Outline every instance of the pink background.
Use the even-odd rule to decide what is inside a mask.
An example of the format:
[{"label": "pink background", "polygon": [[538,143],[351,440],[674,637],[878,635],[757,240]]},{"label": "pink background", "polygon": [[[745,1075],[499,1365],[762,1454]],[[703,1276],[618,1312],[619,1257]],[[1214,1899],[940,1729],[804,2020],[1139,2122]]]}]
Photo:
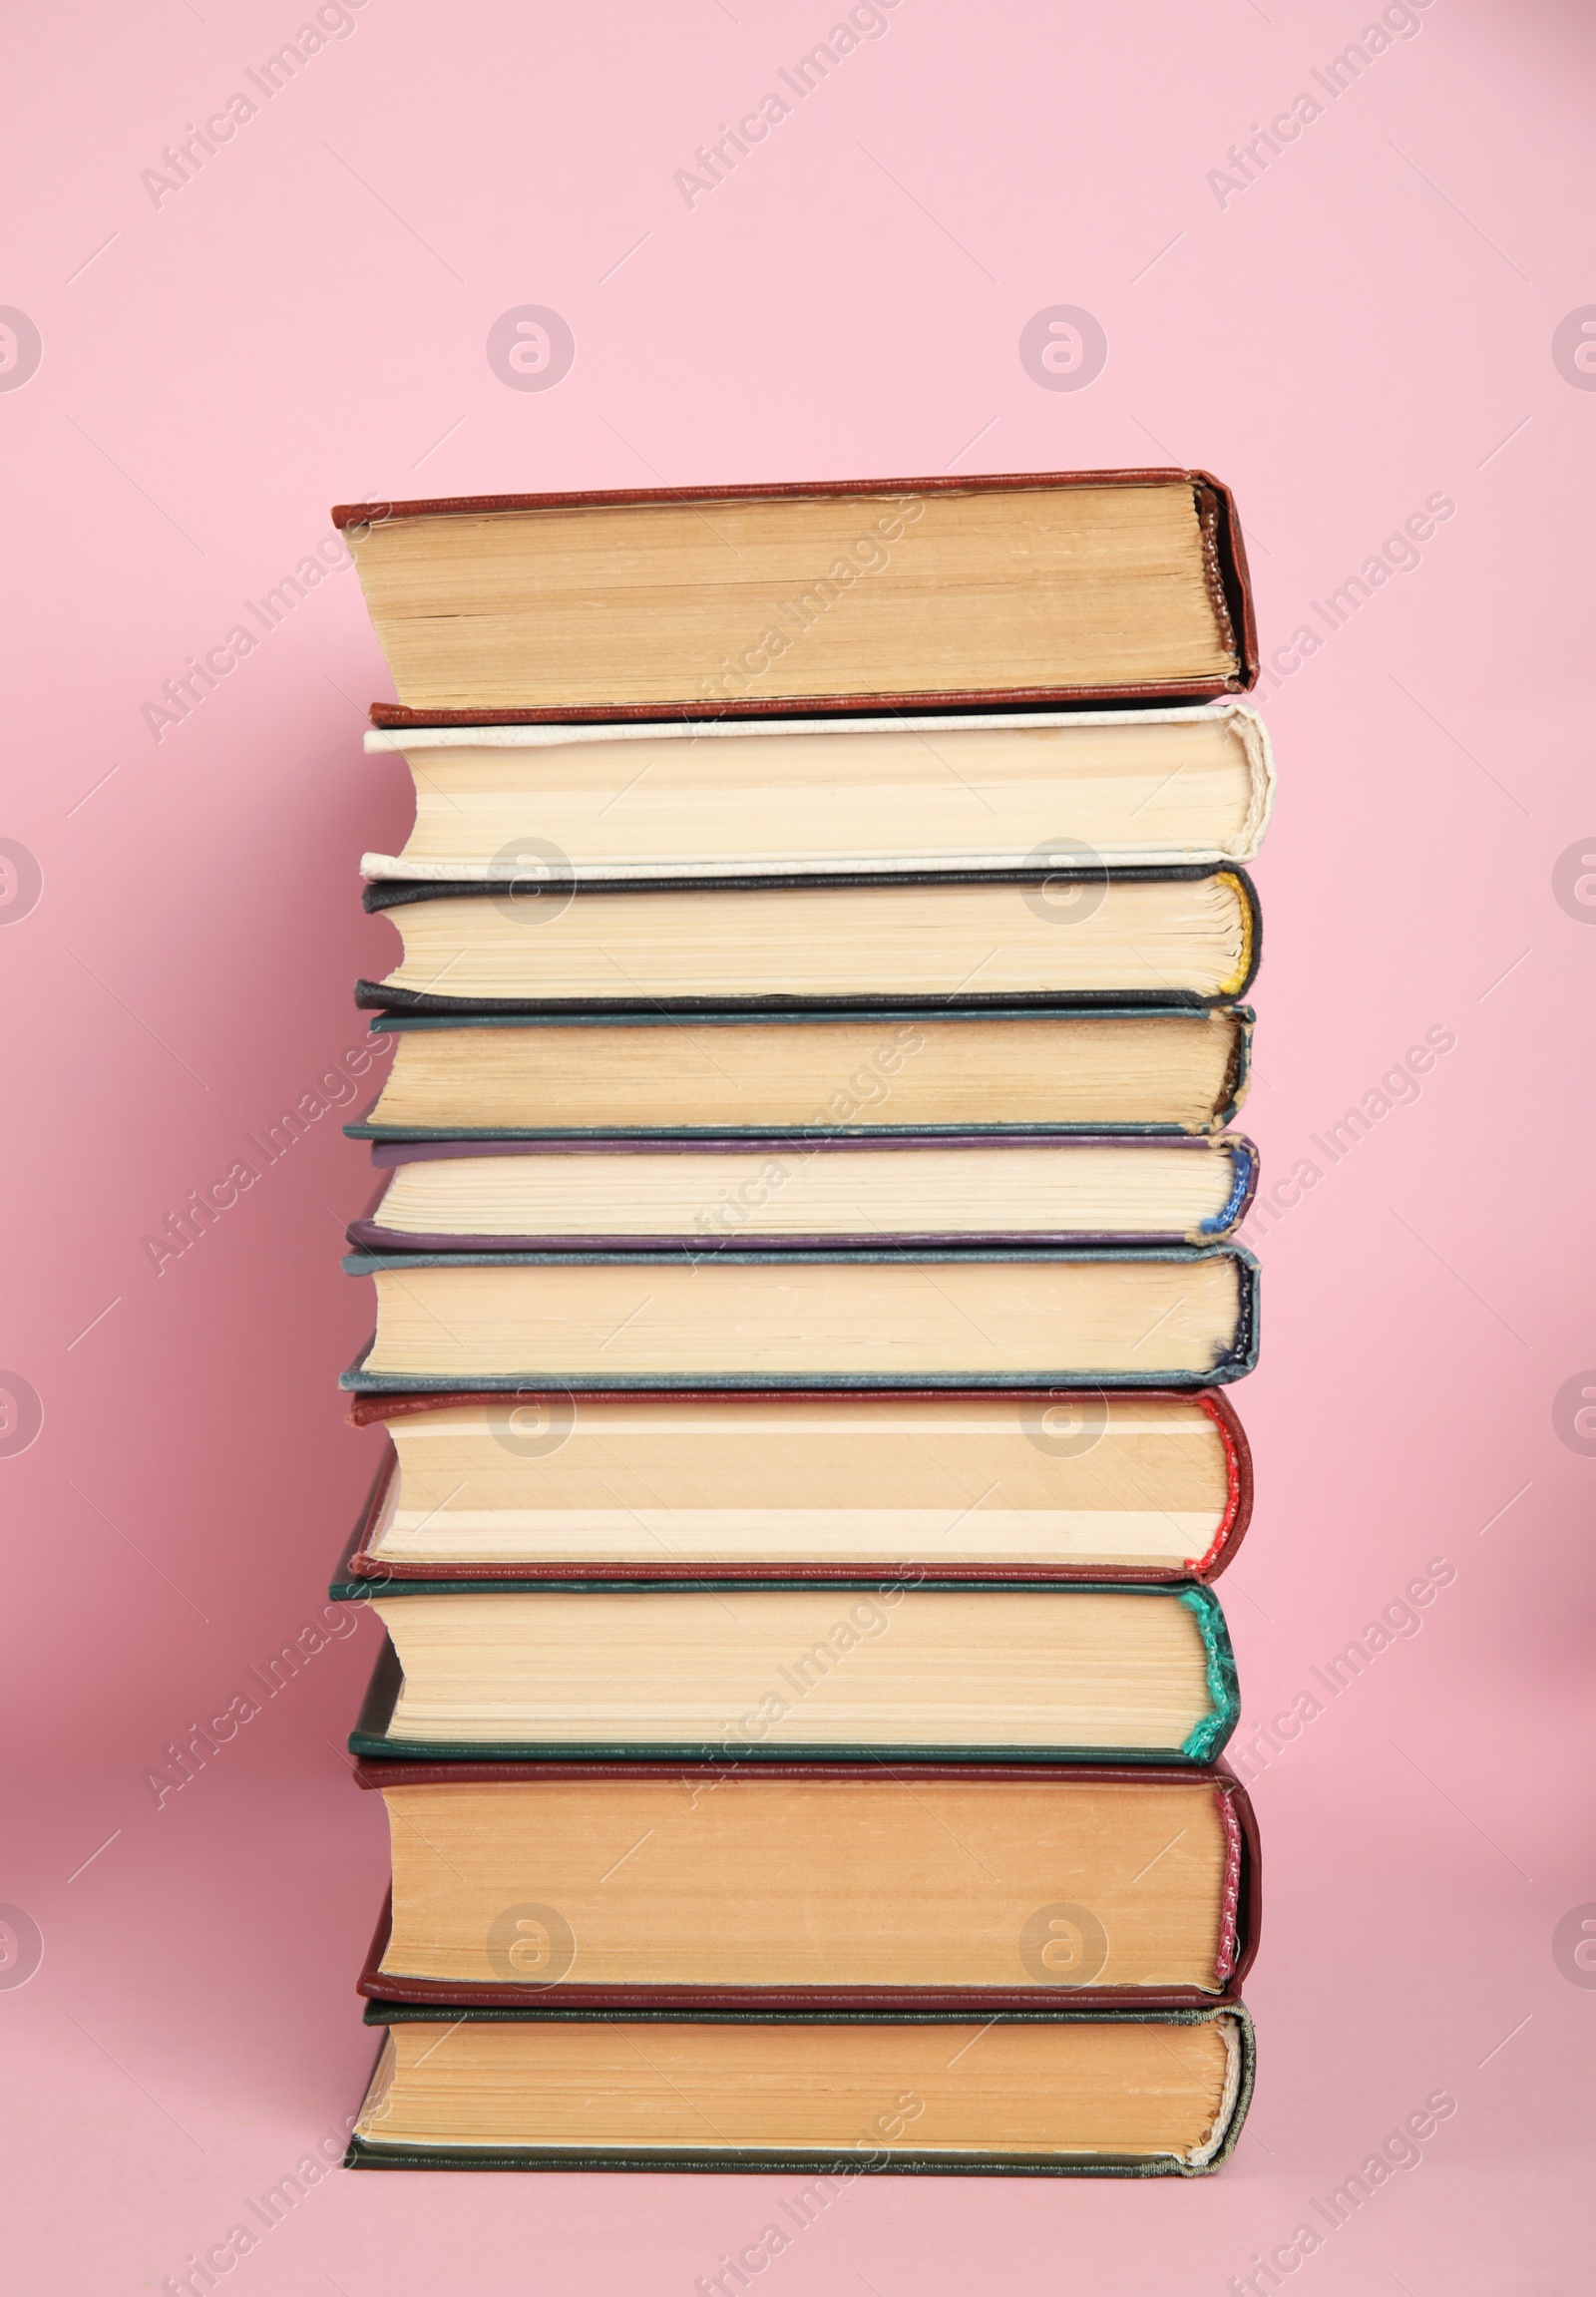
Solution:
[{"label": "pink background", "polygon": [[[42,1927],[43,1966],[1,2000],[6,2239],[34,2289],[160,2289],[355,2108],[373,2052],[351,1989],[385,1873],[381,1810],[351,1787],[339,1748],[372,1656],[373,1626],[327,1651],[159,1810],[141,1772],[309,1621],[373,1463],[333,1384],[368,1330],[368,1299],[338,1272],[339,1229],[368,1193],[363,1154],[327,1119],[159,1276],[141,1242],[362,1037],[349,983],[388,968],[391,931],[359,913],[356,856],[403,838],[407,777],[359,752],[365,703],[390,691],[352,574],[330,576],[181,724],[153,740],[142,706],[325,537],[331,501],[372,496],[1192,462],[1238,490],[1268,650],[1437,491],[1456,514],[1317,654],[1263,689],[1283,790],[1259,878],[1268,922],[1252,1129],[1278,1179],[1432,1026],[1456,1048],[1267,1235],[1263,1368],[1235,1392],[1259,1455],[1260,1513],[1226,1595],[1252,1730],[1436,1557],[1455,1581],[1258,1779],[1268,1870],[1257,2106],[1232,2166],[1197,2185],[881,2179],[860,2184],[753,2285],[764,2290],[1223,2292],[1437,2089],[1457,2111],[1289,2284],[1331,2293],[1565,2292],[1584,2278],[1595,1997],[1553,1960],[1554,1927],[1596,1894],[1590,1827],[1593,1460],[1558,1439],[1552,1399],[1596,1354],[1591,1313],[1590,919],[1553,898],[1553,864],[1596,827],[1587,702],[1595,402],[1553,365],[1553,329],[1596,294],[1589,235],[1593,26],[1577,5],[1436,0],[1336,100],[1309,76],[1363,29],[1351,0],[1242,0],[1081,10],[910,0],[690,211],[671,177],[836,20],[817,0],[695,0],[601,12],[373,0],[182,190],[153,204],[140,177],[296,28],[262,0],[153,1],[13,19],[6,190],[32,222],[0,289],[43,333],[42,368],[0,403],[12,508],[8,781],[0,827],[42,865],[43,899],[0,936],[7,985],[7,1254],[0,1358],[44,1399],[42,1436],[5,1460],[11,1805],[0,1891]],[[262,2293],[681,2289],[751,2239],[795,2180],[330,2175],[220,2286]],[[553,391],[508,390],[484,356],[492,322],[523,303],[553,306],[576,333],[576,366]],[[1021,326],[1050,304],[1084,306],[1107,330],[1107,369],[1082,391],[1039,389],[1016,355]],[[1306,90],[1325,114],[1222,206],[1206,174]]]}]

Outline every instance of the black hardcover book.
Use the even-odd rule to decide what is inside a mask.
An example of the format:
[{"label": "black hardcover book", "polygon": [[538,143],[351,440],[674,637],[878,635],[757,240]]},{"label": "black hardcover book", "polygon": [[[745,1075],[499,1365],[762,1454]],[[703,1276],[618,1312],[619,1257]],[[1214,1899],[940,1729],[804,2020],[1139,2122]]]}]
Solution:
[{"label": "black hardcover book", "polygon": [[988,1248],[959,1250],[720,1252],[707,1242],[701,1251],[349,1254],[344,1270],[376,1282],[377,1334],[340,1382],[356,1392],[686,1389],[1199,1387],[1240,1378],[1256,1361],[1258,1262],[1239,1244],[1145,1248]]},{"label": "black hardcover book", "polygon": [[805,1007],[847,1011],[897,1004],[912,1009],[1213,1007],[1245,996],[1261,957],[1261,921],[1256,892],[1244,869],[1203,866],[1108,869],[1067,851],[1015,870],[659,881],[647,884],[580,880],[559,855],[498,883],[385,881],[366,886],[366,910],[385,915],[404,937],[404,961],[381,981],[356,984],[359,1004],[415,1012],[595,1012],[646,1003],[668,1012],[767,1011]]}]

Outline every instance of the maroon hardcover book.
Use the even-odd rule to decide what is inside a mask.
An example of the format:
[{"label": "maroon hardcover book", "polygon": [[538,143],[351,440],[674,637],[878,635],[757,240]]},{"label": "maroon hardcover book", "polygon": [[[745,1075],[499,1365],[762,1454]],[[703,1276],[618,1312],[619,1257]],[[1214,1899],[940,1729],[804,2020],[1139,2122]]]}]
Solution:
[{"label": "maroon hardcover book", "polygon": [[[956,1411],[961,1402],[1010,1402],[1035,1417],[1037,1432],[1047,1439],[1051,1410],[1067,1413],[1072,1430],[1108,1424],[1116,1404],[1160,1404],[1205,1415],[1223,1448],[1227,1496],[1204,1552],[1184,1560],[1180,1568],[1071,1564],[935,1563],[938,1580],[982,1582],[1111,1584],[1211,1583],[1232,1563],[1252,1519],[1255,1484],[1249,1443],[1235,1409],[1222,1391],[1079,1391],[904,1389],[852,1397],[845,1391],[825,1399],[839,1409],[903,1399]],[[889,1567],[877,1562],[691,1564],[594,1561],[589,1557],[506,1563],[385,1562],[371,1553],[397,1462],[389,1446],[338,1567],[339,1580],[499,1584],[582,1581],[649,1584],[703,1581],[879,1583]],[[519,1393],[462,1390],[432,1394],[374,1394],[351,1396],[347,1418],[357,1428],[465,1406],[502,1413],[512,1438],[520,1424],[557,1429],[577,1418],[585,1404],[615,1405],[614,1394],[529,1390]],[[790,1409],[794,1399],[788,1391],[627,1391],[624,1402]]]},{"label": "maroon hardcover book", "polygon": [[[487,1976],[476,1980],[422,1976],[383,1966],[393,1953],[392,1893],[385,1902],[357,1985],[366,1997],[400,2003],[584,2011],[872,2013],[899,2010],[994,2016],[1046,2010],[1066,2001],[1095,2010],[1174,2009],[1235,2002],[1257,1952],[1261,1920],[1261,1853],[1255,1815],[1244,1787],[1225,1764],[1198,1771],[1134,1766],[1058,1766],[1026,1770],[1018,1791],[1034,1799],[1039,1821],[1060,1792],[1115,1790],[1162,1798],[1172,1789],[1194,1801],[1212,1796],[1222,1849],[1211,1911],[1211,1955],[1202,1983],[1100,1984],[1117,1935],[1135,1930],[1139,1913],[1125,1893],[1141,1877],[1115,1877],[1103,1922],[1088,1902],[1109,1879],[1086,1860],[1059,1874],[1056,1899],[1028,1911],[1006,1949],[995,1938],[991,1959],[1014,1964],[1015,1978],[973,1984],[734,1984],[713,1978],[723,1897],[687,1953],[706,1975],[696,1983],[594,1983],[581,1978],[584,1934],[603,1919],[575,1904],[569,1920],[559,1904],[573,1886],[556,1848],[539,1870],[552,1903],[493,1905],[485,1918]],[[795,1784],[831,1782],[852,1807],[792,1821],[814,1830],[816,1855],[838,1857],[838,1873],[818,1881],[798,1844],[789,1927],[798,1951],[851,1914],[881,1927],[864,1958],[896,1950],[895,1923],[923,1946],[926,1913],[947,1889],[950,1936],[982,1927],[967,1905],[969,1849],[945,1835],[935,1812],[924,1818],[922,1837],[946,1849],[946,1865],[919,1873],[914,1909],[869,1888],[873,1861],[890,1880],[903,1853],[892,1831],[893,1806],[918,1806],[941,1784],[1015,1792],[1012,1769],[907,1763],[864,1774],[846,1764],[796,1763],[481,1762],[383,1760],[355,1765],[360,1787],[402,1797],[405,1789],[433,1789],[424,1820],[400,1810],[399,1828],[420,1824],[430,1855],[446,1854],[447,1813],[437,1797],[483,1787],[515,1789],[532,1799],[580,1784],[599,1806],[606,1791],[645,1784],[664,1811],[679,1791],[687,1828],[707,1796],[718,1808],[721,1855],[747,1821],[751,1850],[760,1830],[756,1798],[779,1797]],[[472,1880],[492,1895],[494,1848],[484,1842]],[[735,1906],[727,1906],[722,1931],[744,1953]],[[648,1895],[646,1871],[632,1887]]]},{"label": "maroon hardcover book", "polygon": [[[402,699],[372,706],[373,723],[389,727],[800,714],[1206,699],[1250,690],[1259,672],[1256,629],[1243,534],[1230,491],[1204,470],[1152,468],[412,500],[335,506]],[[1094,536],[1055,499],[1081,490],[1160,491],[1180,499],[1179,542],[1132,517],[1124,540]],[[1133,641],[1154,595],[1196,575],[1203,604],[1173,652]],[[983,682],[957,663],[975,615],[977,653],[1003,646],[1011,632],[1048,630],[1051,645],[1017,646],[1006,678]],[[430,548],[414,523],[473,522],[473,548]],[[1099,613],[1103,583],[1114,584],[1119,633],[1107,649],[1082,600]],[[998,513],[962,517],[958,498],[1031,497],[1003,523]],[[860,619],[870,622],[881,660],[855,669]],[[846,622],[855,637],[832,655],[830,631]],[[1047,657],[1074,665],[1046,674]]]}]

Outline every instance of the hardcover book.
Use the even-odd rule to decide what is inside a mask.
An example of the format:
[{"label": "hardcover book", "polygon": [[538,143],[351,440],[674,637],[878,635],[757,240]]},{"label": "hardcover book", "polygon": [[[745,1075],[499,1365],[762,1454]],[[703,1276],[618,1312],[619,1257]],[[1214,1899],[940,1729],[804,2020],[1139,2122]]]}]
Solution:
[{"label": "hardcover book", "polygon": [[960,1244],[1208,1243],[1235,1230],[1253,1199],[1258,1153],[1242,1136],[1150,1138],[1007,1136],[879,1141],[834,1133],[810,1139],[704,1143],[597,1135],[578,1141],[435,1142],[376,1146],[371,1156],[382,1177],[368,1214],[347,1229],[349,1243],[378,1252],[674,1249],[736,1252],[759,1246],[883,1249]]},{"label": "hardcover book", "polygon": [[1246,1092],[1253,1017],[1247,1006],[1102,1010],[998,1008],[972,1014],[946,1008],[698,1014],[687,1028],[675,1014],[624,1006],[597,1015],[377,1013],[368,1027],[392,1040],[392,1055],[380,1097],[345,1133],[372,1140],[562,1138],[594,1131],[640,1137],[748,1137],[832,1131],[882,1138],[1019,1132],[1205,1133],[1232,1120]]},{"label": "hardcover book", "polygon": [[332,1600],[369,1604],[388,1632],[398,1665],[380,1663],[349,1748],[357,1756],[690,1762],[788,1760],[1208,1764],[1219,1755],[1238,1719],[1236,1671],[1220,1603],[1206,1586],[942,1582],[918,1566],[866,1591],[857,1582],[696,1580],[635,1587],[606,1582],[334,1580]]},{"label": "hardcover book", "polygon": [[630,1387],[1202,1386],[1243,1376],[1257,1356],[1257,1262],[1241,1246],[1229,1244],[1195,1248],[981,1248],[884,1252],[468,1253],[350,1254],[345,1272],[375,1279],[377,1334],[341,1383],[360,1392],[557,1387],[620,1390]]},{"label": "hardcover book", "polygon": [[885,1004],[975,1011],[1015,1006],[1219,1005],[1244,996],[1260,962],[1261,923],[1255,890],[1242,870],[1106,871],[1073,855],[1010,872],[971,876],[730,880],[577,883],[558,857],[518,877],[513,865],[497,883],[393,882],[366,886],[364,904],[400,930],[404,958],[381,982],[357,982],[359,1003],[412,1011],[604,1011],[650,1002],[666,1012],[769,1010],[805,1006],[868,1010]]},{"label": "hardcover book", "polygon": [[1244,1536],[1252,1507],[1252,1470],[1245,1434],[1223,1392],[988,1391],[575,1394],[565,1391],[357,1396],[349,1419],[387,1429],[386,1454],[340,1570],[348,1580],[648,1579],[732,1570],[748,1578],[879,1577],[930,1557],[942,1576],[1209,1581],[1224,1571]]},{"label": "hardcover book", "polygon": [[1244,543],[1229,492],[1208,474],[1172,468],[389,502],[335,507],[400,700],[372,708],[378,726],[795,713],[1218,697],[1250,688],[1258,669]]},{"label": "hardcover book", "polygon": [[368,879],[500,879],[522,843],[524,868],[561,856],[576,880],[1008,867],[1071,851],[1108,865],[1246,862],[1259,850],[1274,788],[1268,736],[1254,710],[1233,702],[1216,708],[861,719],[668,721],[367,732],[367,753],[403,753],[415,777],[416,821],[401,855],[366,854],[361,870]]},{"label": "hardcover book", "polygon": [[1214,2170],[1233,2150],[1250,2100],[1255,2065],[1251,2023],[1242,2005],[1134,2013],[1055,2008],[986,2020],[932,2012],[853,2016],[666,2014],[608,2017],[535,2009],[433,2009],[369,2002],[365,2020],[387,2031],[345,2162],[355,2168],[607,2169],[785,2172],[814,2177],[794,2198],[799,2227],[861,2173],[1194,2175]]},{"label": "hardcover book", "polygon": [[1245,1792],[1227,1770],[891,1767],[861,1770],[841,1765],[474,1764],[383,1761],[357,1765],[357,1783],[382,1795],[390,1824],[393,1886],[358,1987],[368,1997],[448,2007],[529,2003],[571,2009],[932,2009],[988,2016],[1081,2000],[1097,2007],[1179,2007],[1235,1998],[1255,1952],[1259,1914],[1258,1836]]}]

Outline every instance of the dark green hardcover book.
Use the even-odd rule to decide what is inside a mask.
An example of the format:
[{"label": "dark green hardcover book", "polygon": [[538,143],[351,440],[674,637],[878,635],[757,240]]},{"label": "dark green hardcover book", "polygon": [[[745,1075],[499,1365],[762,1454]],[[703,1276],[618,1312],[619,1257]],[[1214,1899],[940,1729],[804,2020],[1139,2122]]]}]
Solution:
[{"label": "dark green hardcover book", "polygon": [[333,1600],[369,1603],[392,1639],[379,1660],[348,1748],[362,1758],[518,1761],[650,1760],[738,1765],[768,1761],[1212,1764],[1240,1716],[1236,1666],[1220,1601],[1206,1586],[948,1581],[917,1570],[869,1587],[847,1580],[660,1579],[645,1587],[596,1580],[420,1581],[337,1578]]},{"label": "dark green hardcover book", "polygon": [[1252,2022],[1240,2003],[1208,2009],[1118,2012],[1063,2008],[981,2020],[967,2013],[804,2014],[578,2012],[533,2008],[429,2007],[368,2002],[365,2023],[385,2030],[379,2058],[344,2160],[349,2168],[771,2171],[813,2178],[785,2210],[798,2231],[861,2174],[1194,2176],[1215,2171],[1234,2149],[1253,2092],[1255,2053]]}]

